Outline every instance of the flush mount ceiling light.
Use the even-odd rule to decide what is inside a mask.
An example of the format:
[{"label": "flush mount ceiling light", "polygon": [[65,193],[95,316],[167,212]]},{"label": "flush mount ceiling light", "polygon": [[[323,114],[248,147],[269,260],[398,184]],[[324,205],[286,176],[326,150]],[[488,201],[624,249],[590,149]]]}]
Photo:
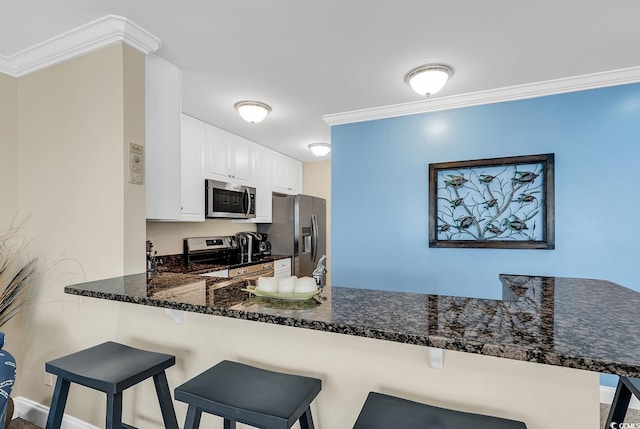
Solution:
[{"label": "flush mount ceiling light", "polygon": [[312,152],[315,156],[317,156],[322,157],[327,155],[331,150],[331,145],[328,143],[312,143],[308,145],[308,147]]},{"label": "flush mount ceiling light", "polygon": [[415,92],[424,96],[429,97],[442,89],[449,78],[453,75],[454,71],[453,67],[443,64],[427,64],[416,68],[407,73],[405,77],[405,82],[409,84]]},{"label": "flush mount ceiling light", "polygon": [[270,106],[264,103],[256,101],[241,101],[233,105],[243,119],[248,122],[253,123],[257,123],[262,121],[267,115],[272,110]]}]

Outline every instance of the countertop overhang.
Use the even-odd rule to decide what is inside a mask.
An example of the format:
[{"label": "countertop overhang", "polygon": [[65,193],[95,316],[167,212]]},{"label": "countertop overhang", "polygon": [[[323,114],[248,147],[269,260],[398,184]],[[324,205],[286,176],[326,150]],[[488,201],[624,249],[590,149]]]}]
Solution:
[{"label": "countertop overhang", "polygon": [[[503,299],[498,300],[338,287],[326,287],[322,294],[325,299],[293,302],[247,296],[243,301],[230,303],[212,301],[208,294],[221,280],[180,273],[160,273],[148,282],[146,273],[66,286],[65,293],[151,306],[364,337],[592,371],[640,377],[640,329],[635,316],[640,306],[640,293],[608,281],[588,279],[515,275],[501,275]],[[191,286],[207,292],[207,298],[160,293]],[[247,284],[241,282],[232,286],[239,290]]]}]

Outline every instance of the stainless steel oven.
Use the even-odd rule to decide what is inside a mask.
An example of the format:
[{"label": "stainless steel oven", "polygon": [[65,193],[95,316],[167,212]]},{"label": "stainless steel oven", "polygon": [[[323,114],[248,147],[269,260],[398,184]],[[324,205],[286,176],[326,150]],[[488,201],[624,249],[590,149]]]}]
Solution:
[{"label": "stainless steel oven", "polygon": [[[225,277],[229,279],[229,282],[221,282],[215,285],[222,284],[226,285],[242,280],[256,280],[260,277],[274,277],[274,263],[270,261],[261,263],[228,269],[229,270],[220,270],[209,273],[202,273],[201,276],[218,277]],[[222,271],[228,271],[225,273]]]},{"label": "stainless steel oven", "polygon": [[219,181],[215,180],[207,179],[205,183],[205,205],[207,218],[255,218],[256,214],[255,205],[255,201],[256,189],[252,187]]},{"label": "stainless steel oven", "polygon": [[254,284],[259,277],[267,277],[274,276],[274,261],[257,261],[252,263],[242,264],[242,260],[236,237],[232,236],[214,236],[210,237],[192,237],[184,239],[184,256],[185,262],[190,267],[191,273],[207,277],[218,277],[216,281],[207,281],[206,296],[207,305],[226,307],[245,301],[249,298],[248,292],[242,290],[249,284]]},{"label": "stainless steel oven", "polygon": [[[248,292],[242,290],[249,284],[253,284],[260,277],[273,277],[274,273],[274,262],[265,262],[257,264],[241,267],[231,268],[228,271],[227,279],[218,282],[208,287],[207,294],[207,304],[211,306],[223,306],[227,307],[233,305],[246,301],[249,297]],[[210,273],[204,273],[203,276],[208,276]],[[220,275],[210,275],[218,277]]]}]

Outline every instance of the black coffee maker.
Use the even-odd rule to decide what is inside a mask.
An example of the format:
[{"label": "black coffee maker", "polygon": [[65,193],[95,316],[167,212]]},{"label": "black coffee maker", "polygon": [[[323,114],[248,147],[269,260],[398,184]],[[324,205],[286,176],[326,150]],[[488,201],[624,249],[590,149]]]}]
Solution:
[{"label": "black coffee maker", "polygon": [[266,240],[267,235],[255,232],[247,231],[249,232],[241,232],[236,234],[240,250],[241,262],[243,263],[259,261],[264,258],[271,255],[271,244]]},{"label": "black coffee maker", "polygon": [[269,241],[267,241],[267,234],[265,233],[255,233],[260,236],[260,238],[258,244],[258,250],[260,253],[261,257],[264,257],[271,256],[271,245]]}]

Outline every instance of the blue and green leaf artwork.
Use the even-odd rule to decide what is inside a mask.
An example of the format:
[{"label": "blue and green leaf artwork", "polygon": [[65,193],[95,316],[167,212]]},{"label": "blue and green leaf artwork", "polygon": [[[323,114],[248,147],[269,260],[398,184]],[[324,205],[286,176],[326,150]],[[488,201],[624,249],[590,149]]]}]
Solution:
[{"label": "blue and green leaf artwork", "polygon": [[544,171],[545,167],[544,163],[532,163],[528,164],[508,164],[496,166],[450,169],[437,171],[437,240],[502,241],[540,241],[544,239]]}]

